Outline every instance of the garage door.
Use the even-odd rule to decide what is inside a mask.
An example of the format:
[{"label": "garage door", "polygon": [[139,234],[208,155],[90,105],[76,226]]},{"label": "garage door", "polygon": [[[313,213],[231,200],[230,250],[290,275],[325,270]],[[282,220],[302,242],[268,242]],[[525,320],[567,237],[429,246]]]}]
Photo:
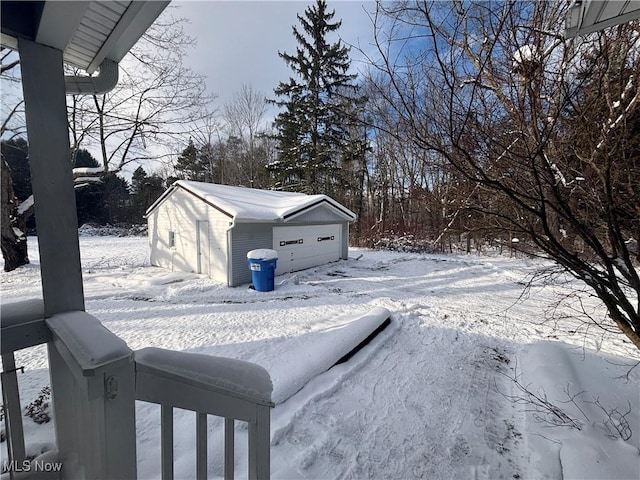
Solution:
[{"label": "garage door", "polygon": [[278,260],[276,274],[300,270],[338,260],[341,258],[341,225],[337,224],[327,225],[293,226],[283,227],[273,227],[273,249],[278,251]]}]

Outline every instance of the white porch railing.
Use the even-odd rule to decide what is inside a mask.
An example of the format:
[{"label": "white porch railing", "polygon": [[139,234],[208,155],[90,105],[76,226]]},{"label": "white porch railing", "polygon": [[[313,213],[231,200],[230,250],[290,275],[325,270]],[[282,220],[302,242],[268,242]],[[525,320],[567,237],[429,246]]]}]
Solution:
[{"label": "white porch railing", "polygon": [[239,360],[151,348],[147,348],[135,352],[136,370],[136,399],[161,405],[161,446],[162,480],[173,479],[173,407],[197,412],[196,429],[196,478],[206,480],[207,468],[207,415],[225,417],[224,468],[226,480],[234,477],[234,420],[248,422],[248,455],[250,479],[266,478],[270,469],[270,416],[272,384],[268,372],[259,366]]},{"label": "white porch railing", "polygon": [[[135,399],[161,404],[162,479],[173,479],[173,407],[197,412],[197,478],[207,478],[207,414],[225,417],[225,479],[234,477],[234,421],[247,421],[249,428],[249,479],[270,478],[270,414],[272,385],[269,375],[263,368],[243,361],[150,348],[134,352],[118,337],[103,327],[99,321],[85,312],[70,312],[58,314],[44,320],[42,301],[36,300],[1,306],[3,367],[2,382],[9,461],[21,466],[25,456],[22,418],[13,351],[48,342],[49,366],[56,426],[57,460],[63,464],[58,478],[136,478]],[[8,476],[17,478],[23,476],[9,470]]]}]

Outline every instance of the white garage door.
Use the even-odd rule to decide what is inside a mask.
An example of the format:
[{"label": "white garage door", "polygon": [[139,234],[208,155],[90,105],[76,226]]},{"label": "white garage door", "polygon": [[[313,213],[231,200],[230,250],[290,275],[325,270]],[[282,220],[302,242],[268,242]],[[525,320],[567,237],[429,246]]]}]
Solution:
[{"label": "white garage door", "polygon": [[327,225],[295,226],[285,227],[273,227],[273,249],[278,251],[277,274],[300,270],[338,260],[341,258],[341,225],[337,224]]}]

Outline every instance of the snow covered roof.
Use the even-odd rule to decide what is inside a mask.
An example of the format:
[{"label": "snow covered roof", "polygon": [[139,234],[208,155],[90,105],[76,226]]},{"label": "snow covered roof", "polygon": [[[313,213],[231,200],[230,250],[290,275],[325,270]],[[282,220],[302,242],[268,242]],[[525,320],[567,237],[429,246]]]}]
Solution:
[{"label": "snow covered roof", "polygon": [[287,221],[314,208],[321,206],[327,207],[348,221],[353,221],[357,217],[354,213],[330,197],[322,194],[310,195],[301,193],[258,189],[182,180],[177,180],[147,211],[147,216],[175,191],[179,189],[186,191],[235,220],[240,222]]}]

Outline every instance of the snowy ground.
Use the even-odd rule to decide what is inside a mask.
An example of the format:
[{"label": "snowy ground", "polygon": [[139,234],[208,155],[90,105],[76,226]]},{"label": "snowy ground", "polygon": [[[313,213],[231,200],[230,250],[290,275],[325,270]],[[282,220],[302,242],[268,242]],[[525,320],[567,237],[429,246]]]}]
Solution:
[{"label": "snowy ground", "polygon": [[[244,359],[263,365],[272,375],[276,405],[272,413],[272,478],[534,478],[640,478],[640,380],[639,353],[622,337],[587,327],[573,304],[556,305],[558,295],[569,292],[576,284],[559,282],[542,289],[538,284],[520,299],[527,277],[543,266],[539,261],[493,257],[443,256],[352,250],[352,259],[276,278],[276,291],[262,294],[244,287],[229,288],[198,275],[170,272],[149,266],[146,237],[81,237],[87,309],[134,349],[150,346]],[[350,334],[351,323],[375,307],[385,307],[393,313],[391,326],[351,360],[317,376],[308,363],[327,361],[334,338]],[[137,408],[139,477],[159,478],[159,408],[140,402]],[[3,303],[39,295],[39,273],[35,239],[29,237],[31,266],[1,275]],[[176,478],[193,478],[195,473],[195,418],[190,412],[176,412]],[[22,402],[30,402],[47,382],[46,349],[42,346],[17,353],[17,364],[27,367],[20,380]],[[222,423],[210,420],[209,477],[221,476]],[[30,453],[49,448],[53,441],[52,423],[39,426],[25,418]],[[236,465],[238,479],[246,475],[246,428],[236,427]],[[514,377],[525,390],[559,408],[566,416],[564,424],[558,425],[558,410],[535,407],[536,400],[517,387]],[[603,316],[596,303],[582,295],[581,299],[594,315]],[[565,426],[568,418],[577,428]]]}]

